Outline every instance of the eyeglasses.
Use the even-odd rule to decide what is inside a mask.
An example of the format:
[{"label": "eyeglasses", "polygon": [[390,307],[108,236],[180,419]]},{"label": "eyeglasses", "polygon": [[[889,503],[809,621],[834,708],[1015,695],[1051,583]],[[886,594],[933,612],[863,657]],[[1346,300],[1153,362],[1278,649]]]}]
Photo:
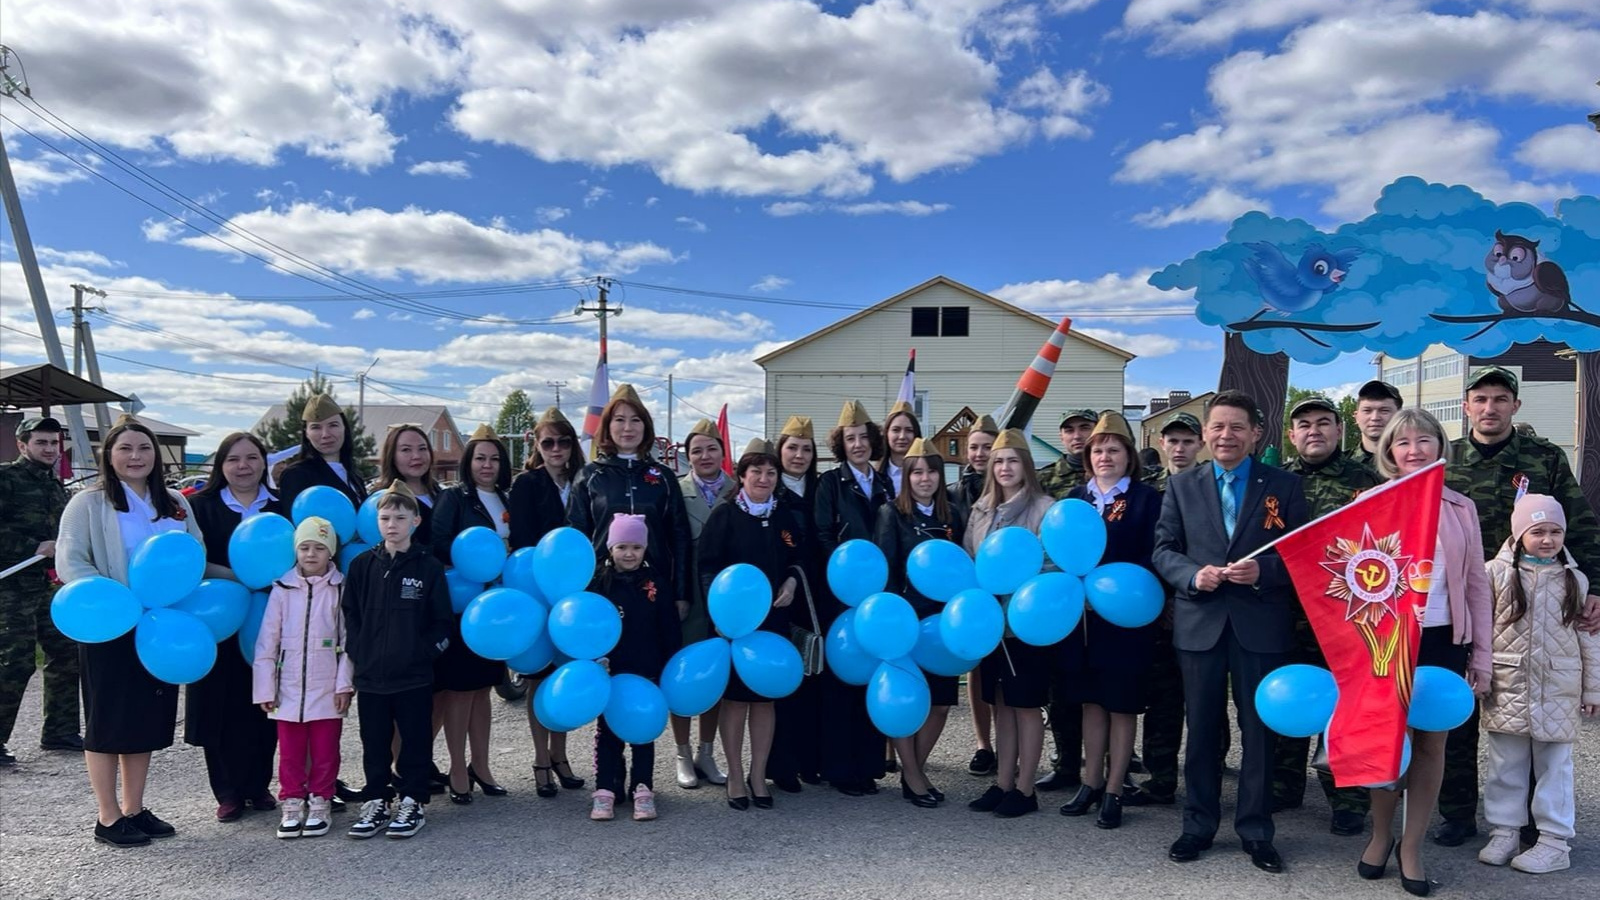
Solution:
[{"label": "eyeglasses", "polygon": [[555,449],[559,447],[567,447],[571,446],[572,442],[571,438],[564,436],[559,437],[541,439],[539,442],[539,448],[547,450]]}]

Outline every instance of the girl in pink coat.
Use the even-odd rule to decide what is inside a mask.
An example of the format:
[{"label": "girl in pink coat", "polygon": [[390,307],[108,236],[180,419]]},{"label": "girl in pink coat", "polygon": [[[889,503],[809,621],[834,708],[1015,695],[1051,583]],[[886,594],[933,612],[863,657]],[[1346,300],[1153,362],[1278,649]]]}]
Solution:
[{"label": "girl in pink coat", "polygon": [[281,816],[278,838],[325,835],[330,828],[330,808],[340,761],[339,748],[343,720],[353,695],[352,665],[344,649],[345,629],[340,607],[343,577],[333,564],[338,539],[330,523],[319,517],[306,517],[295,530],[297,565],[272,586],[256,645],[253,667],[253,699],[278,723]]}]

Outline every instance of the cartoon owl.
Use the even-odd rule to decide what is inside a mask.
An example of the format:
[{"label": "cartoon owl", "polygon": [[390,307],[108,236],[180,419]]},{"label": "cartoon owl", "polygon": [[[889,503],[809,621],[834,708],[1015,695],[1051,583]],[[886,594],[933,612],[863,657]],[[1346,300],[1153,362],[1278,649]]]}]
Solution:
[{"label": "cartoon owl", "polygon": [[1553,313],[1567,309],[1572,301],[1567,276],[1560,266],[1550,261],[1540,261],[1537,250],[1539,242],[1517,235],[1505,234],[1496,230],[1495,243],[1486,258],[1487,286],[1496,297],[1503,311],[1509,313]]}]

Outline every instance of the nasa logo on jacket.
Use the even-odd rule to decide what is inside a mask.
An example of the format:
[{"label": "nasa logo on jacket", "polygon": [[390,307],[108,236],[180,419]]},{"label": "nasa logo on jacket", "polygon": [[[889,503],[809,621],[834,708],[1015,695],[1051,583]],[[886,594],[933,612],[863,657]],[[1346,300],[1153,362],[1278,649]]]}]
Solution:
[{"label": "nasa logo on jacket", "polygon": [[421,600],[424,583],[422,579],[407,576],[401,578],[400,600]]}]

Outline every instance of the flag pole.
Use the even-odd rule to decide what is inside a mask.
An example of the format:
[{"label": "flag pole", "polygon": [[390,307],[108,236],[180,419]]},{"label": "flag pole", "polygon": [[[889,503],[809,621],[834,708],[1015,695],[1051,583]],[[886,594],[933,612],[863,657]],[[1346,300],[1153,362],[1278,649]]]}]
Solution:
[{"label": "flag pole", "polygon": [[[1342,511],[1346,507],[1340,507],[1277,538],[1235,561],[1234,564],[1248,561],[1272,549],[1278,544],[1301,531],[1311,528],[1326,519]],[[1445,465],[1445,461],[1442,458],[1419,470],[1362,493],[1356,502],[1362,502],[1372,497],[1396,487],[1413,478]]]}]

